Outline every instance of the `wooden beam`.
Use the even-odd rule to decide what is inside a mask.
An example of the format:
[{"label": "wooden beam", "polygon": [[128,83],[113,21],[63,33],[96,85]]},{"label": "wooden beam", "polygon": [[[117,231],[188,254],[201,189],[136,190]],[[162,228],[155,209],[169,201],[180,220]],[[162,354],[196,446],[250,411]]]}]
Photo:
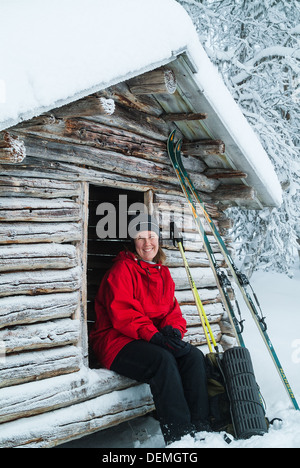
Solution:
[{"label": "wooden beam", "polygon": [[0,197],[24,197],[47,198],[71,198],[80,195],[80,183],[76,182],[68,182],[49,179],[37,178],[31,178],[7,176],[0,175]]},{"label": "wooden beam", "polygon": [[128,82],[129,87],[132,94],[136,95],[161,94],[174,94],[177,88],[177,82],[176,77],[173,71],[169,69],[160,68],[151,72],[141,75],[135,78]]},{"label": "wooden beam", "polygon": [[241,171],[233,170],[234,169],[218,168],[210,168],[205,171],[205,176],[210,179],[221,179],[242,178],[247,178],[247,174]]},{"label": "wooden beam", "polygon": [[60,198],[62,199],[42,199],[33,197],[29,198],[18,197],[14,198],[7,197],[0,197],[0,221],[26,221],[47,222],[78,221],[80,218],[80,207],[76,202],[70,199]]},{"label": "wooden beam", "polygon": [[58,108],[54,109],[51,113],[57,118],[65,118],[89,116],[102,115],[113,115],[115,111],[115,103],[113,99],[109,98],[100,97],[95,95],[91,95],[84,98]]},{"label": "wooden beam", "polygon": [[77,265],[76,250],[75,246],[71,245],[54,244],[42,244],[38,245],[34,244],[23,244],[1,246],[0,255],[0,272],[46,269],[64,269],[71,268]]},{"label": "wooden beam", "polygon": [[40,223],[36,222],[20,222],[12,223],[7,221],[0,224],[0,243],[3,244],[51,243],[55,242],[60,243],[81,241],[81,228],[79,223],[63,222]]},{"label": "wooden beam", "polygon": [[241,184],[237,185],[221,185],[213,192],[210,195],[215,202],[219,201],[232,202],[247,200],[251,200],[255,199],[256,193],[254,188]]},{"label": "wooden beam", "polygon": [[8,296],[45,294],[57,292],[72,292],[77,290],[81,287],[82,277],[82,273],[80,267],[76,267],[64,270],[40,270],[32,271],[12,272],[0,274],[0,296],[3,297]]},{"label": "wooden beam", "polygon": [[0,163],[13,164],[22,162],[26,156],[26,152],[24,142],[17,137],[12,135],[5,131],[2,136],[2,140],[0,140]]},{"label": "wooden beam", "polygon": [[219,140],[214,140],[205,139],[191,142],[184,142],[182,148],[182,153],[192,156],[205,156],[213,154],[223,154],[225,151],[225,145],[223,141]]},{"label": "wooden beam", "polygon": [[34,351],[27,353],[19,353],[6,355],[5,364],[0,365],[0,388],[39,380],[78,371],[81,364],[81,350],[77,347],[72,345],[70,346],[64,346],[56,348],[50,348],[42,351]]},{"label": "wooden beam", "polygon": [[164,121],[190,121],[203,120],[207,118],[208,114],[204,113],[169,113],[167,114],[162,114],[161,117]]},{"label": "wooden beam", "polygon": [[79,291],[67,293],[56,293],[43,295],[27,296],[18,296],[17,300],[14,300],[10,297],[6,297],[0,298],[0,328],[8,327],[33,323],[38,322],[44,322],[52,320],[70,317],[75,313],[78,305],[79,295]]},{"label": "wooden beam", "polygon": [[5,342],[5,348],[7,354],[35,349],[41,349],[64,346],[77,343],[80,335],[80,321],[68,318],[59,319],[48,322],[17,326],[13,327],[13,329],[7,329],[5,328],[0,331],[0,340]]}]

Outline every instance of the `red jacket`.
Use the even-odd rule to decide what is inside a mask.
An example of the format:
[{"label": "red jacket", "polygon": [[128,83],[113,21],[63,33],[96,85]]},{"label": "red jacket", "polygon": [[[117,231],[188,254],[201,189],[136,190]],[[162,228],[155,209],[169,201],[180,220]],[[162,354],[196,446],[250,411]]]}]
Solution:
[{"label": "red jacket", "polygon": [[159,264],[151,264],[137,259],[132,252],[121,252],[116,258],[113,267],[107,272],[102,281],[95,302],[96,320],[90,335],[90,341],[97,358],[104,367],[109,368],[120,350],[128,343],[134,340],[141,340],[150,341],[153,335],[166,325],[170,325],[180,330],[183,336],[186,331],[186,324],[177,301],[174,296],[175,286],[168,268]]}]

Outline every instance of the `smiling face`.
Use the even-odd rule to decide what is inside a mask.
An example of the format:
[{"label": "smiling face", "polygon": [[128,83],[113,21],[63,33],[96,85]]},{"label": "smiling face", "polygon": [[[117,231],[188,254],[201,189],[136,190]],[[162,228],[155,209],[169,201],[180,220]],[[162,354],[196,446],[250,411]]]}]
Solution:
[{"label": "smiling face", "polygon": [[154,232],[150,231],[141,231],[134,240],[136,252],[140,256],[142,260],[147,261],[153,261],[154,257],[157,255],[159,247],[159,239],[158,235]]}]

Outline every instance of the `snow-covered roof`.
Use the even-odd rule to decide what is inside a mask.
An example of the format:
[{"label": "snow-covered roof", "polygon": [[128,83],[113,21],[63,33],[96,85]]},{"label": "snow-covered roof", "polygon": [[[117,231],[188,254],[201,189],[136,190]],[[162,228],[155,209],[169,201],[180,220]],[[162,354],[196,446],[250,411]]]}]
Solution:
[{"label": "snow-covered roof", "polygon": [[185,50],[197,69],[194,78],[207,102],[217,115],[224,132],[230,136],[231,143],[237,147],[250,173],[250,182],[256,189],[265,191],[265,204],[279,206],[282,200],[281,188],[273,167],[265,151],[200,44],[191,19],[181,5],[174,0],[59,0],[28,0],[21,2],[17,0],[2,0],[0,6],[1,27],[0,32],[0,53],[2,66],[0,72],[0,130],[97,91],[168,63]]}]

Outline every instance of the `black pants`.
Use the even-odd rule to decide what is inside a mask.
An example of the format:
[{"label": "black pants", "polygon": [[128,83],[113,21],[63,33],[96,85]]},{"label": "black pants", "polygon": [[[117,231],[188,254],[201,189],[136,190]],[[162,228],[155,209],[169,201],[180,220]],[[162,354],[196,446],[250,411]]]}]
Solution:
[{"label": "black pants", "polygon": [[177,359],[167,350],[142,340],[137,340],[126,345],[116,357],[111,367],[113,371],[130,378],[150,385],[157,414],[165,441],[168,444],[179,439],[186,434],[208,429],[209,407],[207,389],[207,383],[204,356],[202,352],[193,346],[187,355]]}]

